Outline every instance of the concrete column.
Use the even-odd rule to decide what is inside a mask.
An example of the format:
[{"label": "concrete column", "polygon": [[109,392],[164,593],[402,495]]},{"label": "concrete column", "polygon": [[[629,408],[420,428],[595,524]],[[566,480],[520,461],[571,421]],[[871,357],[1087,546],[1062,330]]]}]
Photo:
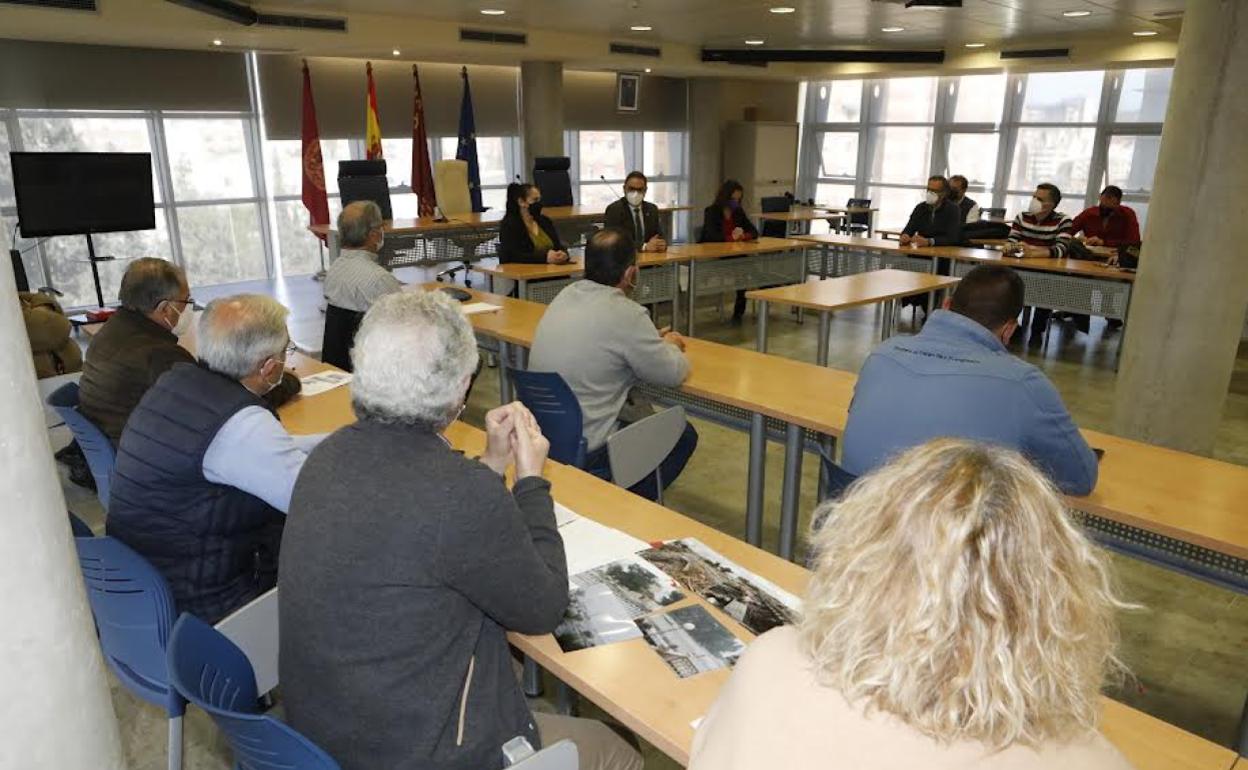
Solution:
[{"label": "concrete column", "polygon": [[562,62],[526,61],[521,63],[521,90],[520,105],[521,109],[525,166],[520,175],[523,180],[531,180],[535,157],[564,155],[563,136],[564,135]]},{"label": "concrete column", "polygon": [[712,202],[722,180],[722,138],[724,122],[724,94],[721,80],[713,78],[689,78],[688,83],[689,141],[690,153],[690,204],[695,208],[689,218],[691,232],[686,235],[692,240],[694,232],[702,223],[701,210]]},{"label": "concrete column", "polygon": [[0,768],[121,769],[125,767],[117,725],[70,532],[65,503],[54,466],[35,378],[30,349],[18,303],[12,267],[0,264],[0,394],[0,511],[0,612],[0,693],[0,723],[4,737],[0,744]]},{"label": "concrete column", "polygon": [[1115,395],[1114,430],[1121,435],[1186,451],[1209,454],[1222,416],[1248,300],[1248,259],[1244,259],[1248,235],[1248,156],[1243,147],[1243,132],[1248,123],[1248,4],[1242,0],[1203,0],[1186,6],[1140,262]]}]

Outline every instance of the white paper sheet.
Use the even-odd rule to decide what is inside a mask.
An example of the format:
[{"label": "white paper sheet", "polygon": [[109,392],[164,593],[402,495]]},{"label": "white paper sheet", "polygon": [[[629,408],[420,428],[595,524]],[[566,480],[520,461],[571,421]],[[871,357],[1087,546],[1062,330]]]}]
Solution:
[{"label": "white paper sheet", "polygon": [[353,375],[347,372],[337,371],[324,371],[301,378],[302,387],[301,396],[315,396],[351,382]]},{"label": "white paper sheet", "polygon": [[[649,547],[647,543],[624,533],[565,510],[572,518],[558,528],[564,542],[568,565],[568,574],[573,575],[605,565],[633,555]],[[556,506],[557,520],[561,506]]]},{"label": "white paper sheet", "polygon": [[461,310],[465,315],[469,316],[477,314],[495,312],[501,310],[500,306],[484,302],[472,302],[460,305]]}]

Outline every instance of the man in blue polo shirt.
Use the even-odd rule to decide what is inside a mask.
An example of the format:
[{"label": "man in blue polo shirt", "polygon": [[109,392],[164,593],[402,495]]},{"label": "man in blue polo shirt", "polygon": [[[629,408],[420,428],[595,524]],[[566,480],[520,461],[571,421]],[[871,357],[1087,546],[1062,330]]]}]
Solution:
[{"label": "man in blue polo shirt", "polygon": [[918,335],[892,338],[878,347],[868,358],[860,372],[843,439],[842,467],[851,474],[862,475],[887,461],[893,455],[937,437],[957,437],[994,443],[1020,451],[1039,467],[1065,494],[1088,495],[1097,483],[1097,458],[1078,430],[1054,386],[1040,370],[1009,353],[1005,344],[1017,328],[1017,318],[1024,304],[1024,283],[1010,267],[984,264],[965,276],[942,310],[936,310]]}]

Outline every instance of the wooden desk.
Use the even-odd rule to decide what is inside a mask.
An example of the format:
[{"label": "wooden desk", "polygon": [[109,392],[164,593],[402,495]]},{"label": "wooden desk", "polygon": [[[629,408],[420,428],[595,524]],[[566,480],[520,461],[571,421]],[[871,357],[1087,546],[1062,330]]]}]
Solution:
[{"label": "wooden desk", "polygon": [[[514,281],[518,284],[518,295],[522,299],[549,304],[564,287],[584,273],[584,259],[582,254],[575,254],[570,262],[562,265],[518,263],[496,264],[479,264],[473,268],[487,276],[490,291],[494,292],[496,278]],[[641,270],[634,296],[639,303],[646,305],[671,301],[673,310],[673,326],[677,326],[676,319],[679,281],[678,266],[688,260],[678,254],[670,252],[638,252],[638,264]]]},{"label": "wooden desk", "polygon": [[830,323],[830,315],[833,311],[884,302],[881,339],[886,339],[891,335],[897,299],[946,289],[956,284],[960,279],[950,277],[890,269],[885,269],[855,275],[811,281],[788,286],[747,292],[746,296],[760,303],[757,312],[757,343],[759,351],[765,353],[767,349],[768,304],[772,303],[816,311],[819,315],[819,324],[816,363],[821,366],[827,366]]},{"label": "wooden desk", "polygon": [[844,220],[847,215],[804,206],[795,206],[788,212],[764,212],[754,215],[762,222],[781,222],[785,224],[786,237],[809,233],[811,223],[815,221],[825,221],[830,225]]},{"label": "wooden desk", "polygon": [[[700,415],[721,423],[729,422],[749,431],[750,441],[747,467],[746,542],[761,543],[764,504],[767,419],[780,423],[785,433],[784,482],[782,486],[780,554],[790,559],[795,549],[805,429],[821,434],[833,427],[828,443],[843,430],[856,376],[850,373],[689,337],[686,352],[692,369],[686,381],[674,391],[651,390],[651,394],[663,401],[675,400]],[[475,300],[502,306],[501,312],[469,316],[476,333],[499,340],[500,344],[518,346],[517,366],[527,368],[525,349],[530,346],[546,306],[472,290]],[[500,382],[509,363],[510,347],[501,347]],[[510,400],[510,389],[502,389],[504,400]],[[742,410],[749,416],[743,420],[734,410]],[[432,282],[424,287],[432,290],[440,285]]]},{"label": "wooden desk", "polygon": [[925,253],[926,249],[909,245],[903,246],[896,240],[829,233],[820,235],[800,236],[795,238],[818,250],[818,259],[812,258],[808,265],[808,272],[821,278],[836,277],[889,268],[922,273],[936,273],[936,260]]},{"label": "wooden desk", "polygon": [[[529,636],[512,633],[508,638],[517,648],[679,764],[688,764],[694,730],[690,723],[705,715],[731,673],[725,668],[680,680],[640,638],[564,654],[552,636]],[[556,499],[576,512],[648,542],[693,536],[748,569],[801,597],[809,574],[804,569],[583,472],[552,462],[545,469]],[[1235,759],[1232,752],[1121,704],[1104,698],[1102,732],[1141,770],[1228,770]],[[313,397],[298,397],[280,410],[283,423],[294,433],[326,432],[353,422],[348,385]],[[452,424],[446,435],[455,447],[474,454],[484,448],[484,433],[462,423]],[[748,642],[753,636],[729,617],[696,596],[683,602],[701,604],[740,639]],[[298,356],[292,362],[302,375],[330,367]]]},{"label": "wooden desk", "polygon": [[879,211],[878,207],[838,207],[818,205],[814,207],[822,211],[847,215],[854,215],[867,214],[867,236],[872,235],[874,228],[874,215]]},{"label": "wooden desk", "polygon": [[892,240],[898,240],[903,233],[902,229],[884,229],[882,228],[875,231],[881,238]]},{"label": "wooden desk", "polygon": [[[506,213],[503,209],[482,212],[466,213],[449,216],[440,221],[431,217],[403,218],[386,221],[383,226],[387,236],[414,242],[431,238],[449,238],[456,235],[467,237],[497,235],[499,224]],[[574,205],[545,207],[542,212],[557,225],[592,225],[603,221],[604,211],[597,207]],[[308,230],[327,242],[331,262],[337,258],[340,248],[337,230],[334,224],[308,226]],[[660,214],[668,218],[670,231],[670,217],[675,212],[692,210],[688,205],[658,206]]]},{"label": "wooden desk", "polygon": [[[992,249],[1001,249],[1010,243],[1009,239],[971,239],[967,242],[972,246],[975,246]],[[1084,243],[1084,247],[1088,249],[1091,253],[1104,257],[1112,256],[1117,254],[1117,248],[1099,245],[1095,246],[1090,246]]]},{"label": "wooden desk", "polygon": [[[785,458],[781,513],[781,553],[790,554],[795,541],[804,429],[828,437],[839,437],[844,429],[856,381],[856,374],[697,339],[688,339],[687,355],[692,363],[690,376],[677,392],[695,399],[749,412],[749,448],[746,540],[756,544],[761,541],[763,466],[766,418],[783,423],[785,432]],[[1072,508],[1106,520],[1242,560],[1248,560],[1248,517],[1243,516],[1243,501],[1248,499],[1248,468],[1114,436],[1084,430],[1089,445],[1107,450],[1101,463],[1098,486],[1090,496],[1066,498]],[[478,333],[528,348],[545,306],[474,291],[474,299],[503,306],[500,312],[469,317]]]},{"label": "wooden desk", "polygon": [[689,336],[695,335],[695,305],[697,296],[795,282],[803,279],[806,271],[805,243],[795,239],[764,237],[751,241],[676,244],[669,246],[668,254],[682,259],[688,264],[688,302],[686,331]]}]

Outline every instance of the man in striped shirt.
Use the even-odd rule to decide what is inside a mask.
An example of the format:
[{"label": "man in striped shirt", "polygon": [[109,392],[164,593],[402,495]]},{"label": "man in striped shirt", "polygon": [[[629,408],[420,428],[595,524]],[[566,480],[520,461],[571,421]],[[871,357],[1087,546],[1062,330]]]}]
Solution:
[{"label": "man in striped shirt", "polygon": [[[1069,246],[1074,232],[1071,218],[1057,211],[1056,207],[1061,202],[1061,192],[1057,186],[1049,183],[1041,183],[1037,188],[1030,202],[1028,210],[1017,215],[1011,226],[1008,238],[1011,244],[1021,244],[1022,257],[1042,257],[1063,258],[1067,256]],[[1042,340],[1051,314],[1051,310],[1036,308],[1031,323],[1030,344],[1037,344]]]},{"label": "man in striped shirt", "polygon": [[384,242],[383,222],[381,208],[373,201],[356,201],[344,207],[337,220],[341,248],[339,256],[333,260],[327,272],[324,287],[325,298],[330,305],[350,311],[367,312],[373,303],[382,296],[402,290],[402,283],[389,271],[378,263],[378,254]]}]

